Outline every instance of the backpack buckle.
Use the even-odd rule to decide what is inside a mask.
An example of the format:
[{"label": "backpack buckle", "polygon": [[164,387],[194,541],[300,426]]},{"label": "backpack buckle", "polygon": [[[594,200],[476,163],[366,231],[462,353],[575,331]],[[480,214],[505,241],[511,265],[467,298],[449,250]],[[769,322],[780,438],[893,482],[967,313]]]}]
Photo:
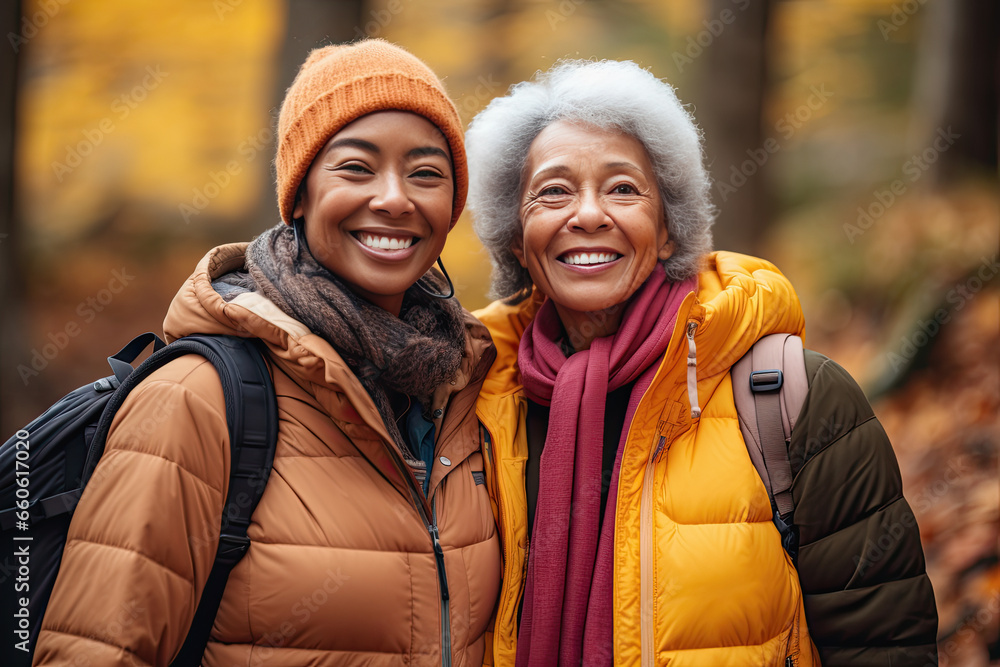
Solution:
[{"label": "backpack buckle", "polygon": [[750,375],[750,385],[751,391],[756,393],[780,390],[783,384],[783,372],[779,369],[753,371]]},{"label": "backpack buckle", "polygon": [[218,557],[238,561],[245,553],[249,547],[250,543],[250,538],[245,535],[237,535],[221,533],[219,541]]},{"label": "backpack buckle", "polygon": [[101,378],[94,382],[93,387],[96,391],[101,393],[114,390],[121,384],[115,376],[108,376],[110,377]]},{"label": "backpack buckle", "polygon": [[780,533],[782,545],[784,549],[790,556],[794,564],[797,560],[797,556],[799,541],[798,527],[794,525],[790,516],[786,520],[782,518],[779,512],[775,510],[772,521]]}]

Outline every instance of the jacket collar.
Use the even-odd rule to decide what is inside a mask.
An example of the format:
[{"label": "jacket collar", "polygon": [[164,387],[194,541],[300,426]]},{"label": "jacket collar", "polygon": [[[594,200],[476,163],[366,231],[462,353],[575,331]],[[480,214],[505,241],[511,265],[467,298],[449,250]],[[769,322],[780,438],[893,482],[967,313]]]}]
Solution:
[{"label": "jacket collar", "polygon": [[[669,361],[683,352],[681,343],[685,326],[689,321],[697,324],[695,336],[698,352],[698,375],[704,377],[724,371],[744,355],[759,338],[770,333],[804,334],[804,319],[798,299],[790,283],[773,264],[765,260],[735,253],[719,251],[706,256],[704,269],[699,273],[697,293],[685,301],[678,314],[678,325],[664,358]],[[481,412],[493,398],[519,392],[522,388],[517,363],[517,354],[521,336],[546,298],[535,289],[530,298],[514,306],[498,301],[474,313],[489,329],[497,349],[497,359],[483,385]]]},{"label": "jacket collar", "polygon": [[[272,302],[257,293],[244,293],[227,303],[213,287],[212,282],[227,273],[243,269],[247,242],[216,247],[202,259],[172,301],[164,322],[164,331],[168,341],[193,333],[223,334],[259,338],[267,345],[274,361],[298,384],[311,394],[371,463],[407,498],[411,495],[406,477],[417,488],[416,482],[389,434],[371,398],[338,352],[323,338],[309,331],[307,327],[282,311]],[[439,387],[441,402],[452,399],[443,421],[436,420],[439,442],[445,442],[448,452],[439,452],[457,464],[478,448],[478,444],[456,437],[454,443],[442,440],[456,430],[464,415],[473,408],[480,385],[495,356],[488,329],[465,311],[466,350],[454,384]],[[432,486],[445,475],[435,469],[431,479]]]}]

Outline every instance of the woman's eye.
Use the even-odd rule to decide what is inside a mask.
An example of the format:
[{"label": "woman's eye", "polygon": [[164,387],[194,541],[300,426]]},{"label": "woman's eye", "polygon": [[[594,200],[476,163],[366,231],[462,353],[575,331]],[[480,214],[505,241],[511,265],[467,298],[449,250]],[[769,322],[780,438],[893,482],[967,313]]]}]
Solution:
[{"label": "woman's eye", "polygon": [[551,186],[542,190],[539,194],[541,196],[555,196],[567,194],[566,190],[561,186]]},{"label": "woman's eye", "polygon": [[432,169],[421,169],[413,173],[413,176],[421,178],[443,178],[442,174],[436,170]]},{"label": "woman's eye", "polygon": [[615,194],[623,195],[636,194],[637,192],[636,188],[632,185],[623,183],[616,186],[615,187],[612,192]]},{"label": "woman's eye", "polygon": [[356,163],[350,163],[339,166],[341,167],[336,168],[339,170],[360,174],[365,173],[372,173],[370,169],[369,169],[363,165]]}]

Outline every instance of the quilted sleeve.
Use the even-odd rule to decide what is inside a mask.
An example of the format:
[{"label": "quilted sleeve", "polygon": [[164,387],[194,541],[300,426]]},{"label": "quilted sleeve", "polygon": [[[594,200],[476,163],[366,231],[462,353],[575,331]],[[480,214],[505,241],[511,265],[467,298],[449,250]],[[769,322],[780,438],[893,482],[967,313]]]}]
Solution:
[{"label": "quilted sleeve", "polygon": [[937,666],[936,638],[937,616],[933,591],[928,578],[916,520],[902,493],[902,482],[892,446],[860,388],[843,368],[818,353],[806,352],[806,364],[811,386],[792,436],[789,451],[793,469],[794,521],[800,532],[798,566],[810,635],[818,648],[824,667],[892,665]]},{"label": "quilted sleeve", "polygon": [[61,566],[43,621],[34,657],[35,665],[168,665],[183,643],[215,557],[229,470],[229,449],[222,386],[214,367],[199,356],[185,356],[164,366],[134,390],[115,417],[104,454],[84,492],[71,523]]}]

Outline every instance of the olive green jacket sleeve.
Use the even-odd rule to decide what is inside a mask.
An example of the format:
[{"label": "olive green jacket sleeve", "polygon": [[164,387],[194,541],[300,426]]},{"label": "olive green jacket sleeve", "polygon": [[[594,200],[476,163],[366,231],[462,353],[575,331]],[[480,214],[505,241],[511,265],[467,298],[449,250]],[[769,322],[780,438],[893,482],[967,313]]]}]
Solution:
[{"label": "olive green jacket sleeve", "polygon": [[806,351],[806,368],[810,387],[789,445],[793,476],[794,521],[799,531],[798,567],[810,634],[819,651],[824,667],[850,666],[937,666],[936,636],[937,618],[934,596],[927,574],[916,520],[902,493],[901,475],[890,442],[861,389],[844,369],[821,354]]}]

